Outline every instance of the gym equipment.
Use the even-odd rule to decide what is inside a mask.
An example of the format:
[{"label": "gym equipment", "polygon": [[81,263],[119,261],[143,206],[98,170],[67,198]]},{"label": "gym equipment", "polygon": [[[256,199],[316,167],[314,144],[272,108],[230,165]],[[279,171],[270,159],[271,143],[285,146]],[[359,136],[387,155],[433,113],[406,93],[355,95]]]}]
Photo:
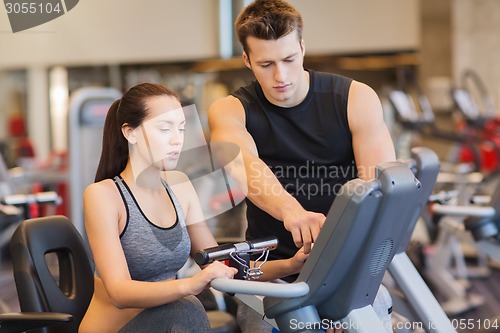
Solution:
[{"label": "gym equipment", "polygon": [[[432,204],[429,208],[434,216],[439,218],[437,223],[438,235],[433,244],[425,248],[425,275],[441,294],[442,298],[441,303],[447,314],[456,315],[478,307],[484,303],[484,298],[480,295],[468,291],[470,277],[484,277],[490,275],[490,270],[488,266],[488,256],[495,258],[499,248],[491,241],[484,238],[496,237],[498,232],[497,227],[491,219],[495,213],[495,206],[500,205],[499,192],[497,187],[490,204],[494,207],[480,206],[472,202],[478,202],[480,197],[484,204],[486,196],[474,196],[483,179],[481,174],[473,173],[462,175],[440,174],[437,183],[449,182],[455,185],[456,195],[451,196],[443,202]],[[477,250],[477,265],[466,264],[461,244],[469,244]]]},{"label": "gym equipment", "polygon": [[1,204],[22,207],[24,212],[24,219],[28,219],[31,218],[30,205],[34,204],[39,205],[47,205],[45,204],[59,205],[61,202],[61,198],[56,192],[52,191],[47,191],[30,194],[13,194],[4,196],[0,201]]},{"label": "gym equipment", "polygon": [[5,245],[8,244],[15,230],[22,221],[32,217],[33,209],[38,210],[38,207],[45,205],[56,205],[60,204],[61,200],[60,196],[56,192],[51,191],[32,194],[11,194],[0,197],[0,250],[2,250]]},{"label": "gym equipment", "polygon": [[[258,279],[263,274],[261,270],[262,265],[267,261],[269,251],[276,249],[278,245],[278,240],[274,237],[270,237],[261,239],[236,243],[230,243],[210,248],[197,252],[193,258],[198,265],[200,266],[208,264],[214,261],[220,261],[229,260],[231,267],[236,267],[239,271],[235,278],[250,280]],[[250,258],[255,256],[260,255],[253,261],[253,265],[250,264]]]},{"label": "gym equipment", "polygon": [[[18,224],[22,221],[23,217],[23,212],[16,207],[8,205],[0,204],[0,270],[2,266],[3,253],[5,246],[9,241],[11,236]],[[6,303],[4,299],[0,298],[0,313],[4,312],[8,312],[10,309],[9,305]],[[0,277],[0,281],[10,281],[11,277],[10,276]],[[7,191],[0,191],[0,199]],[[1,167],[2,159],[0,154],[0,178],[1,176]],[[0,188],[3,183],[3,181],[0,181]]]},{"label": "gym equipment", "polygon": [[[93,270],[82,238],[68,218],[61,216],[52,216],[27,220],[20,224],[13,236],[10,245],[12,256],[15,280],[20,306],[22,312],[54,312],[71,314],[73,320],[63,325],[59,325],[48,328],[47,333],[64,332],[76,332],[90,302],[94,290]],[[57,282],[52,274],[46,259],[47,254],[57,255],[59,269]]]},{"label": "gym equipment", "polygon": [[462,281],[471,275],[471,267],[464,267],[467,275],[458,280],[450,274],[450,258],[454,256],[453,251],[462,251],[458,241],[472,245],[477,249],[479,258],[483,258],[485,273],[489,272],[487,265],[488,257],[497,261],[500,260],[499,220],[500,196],[500,189],[497,187],[487,205],[470,204],[462,205],[449,205],[434,204],[432,208],[433,212],[443,216],[440,221],[441,236],[436,243],[437,250],[434,254],[427,257],[428,266],[426,275],[445,297],[446,302],[442,303],[448,314],[457,314],[485,303],[482,296],[467,292],[467,285]]},{"label": "gym equipment", "polygon": [[433,211],[438,214],[460,218],[463,222],[463,227],[455,226],[458,230],[451,230],[457,233],[465,231],[470,234],[467,240],[475,244],[478,250],[495,260],[500,262],[500,187],[497,187],[490,197],[481,195],[479,200],[475,197],[471,197],[470,204],[464,205],[441,205],[439,204],[433,205]]},{"label": "gym equipment", "polygon": [[0,224],[0,251],[7,244],[18,223],[22,221],[23,212],[19,209],[15,207],[7,205],[1,202],[4,197],[11,194],[11,190],[10,179],[6,165],[4,159],[2,155],[0,155]]},{"label": "gym equipment", "polygon": [[[454,333],[456,331],[451,324],[445,312],[432,293],[405,252],[410,242],[414,227],[418,219],[417,215],[414,220],[409,222],[409,227],[405,236],[396,254],[389,265],[387,270],[397,287],[402,293],[404,299],[402,303],[397,301],[397,297],[398,293],[392,293],[393,299],[395,306],[395,312],[402,312],[403,305],[407,309],[406,313],[411,313],[414,317],[410,319],[406,318],[412,323],[416,323],[415,319],[420,323],[425,330],[430,333]],[[411,159],[407,161],[417,178],[421,183],[420,205],[423,207],[427,206],[427,202],[432,193],[440,168],[440,163],[436,154],[430,149],[417,147],[411,150]]]},{"label": "gym equipment", "polygon": [[0,228],[1,232],[0,237],[0,250],[8,243],[15,229],[20,222],[25,219],[31,218],[33,214],[32,210],[37,208],[42,205],[58,205],[62,202],[60,197],[55,191],[49,191],[34,193],[22,194],[14,194],[12,188],[10,176],[3,158],[0,154]]},{"label": "gym equipment", "polygon": [[[56,193],[51,191],[32,194],[12,194],[12,189],[11,178],[4,161],[3,156],[0,155],[0,257],[5,249],[18,225],[26,218],[30,218],[32,214],[38,214],[38,208],[42,205],[58,205],[60,202],[60,198]],[[4,300],[0,299],[0,312],[10,312],[10,307]],[[11,281],[12,276],[2,277],[2,280]]]},{"label": "gym equipment", "polygon": [[78,231],[85,237],[85,231],[83,217],[83,193],[86,187],[94,182],[95,175],[100,157],[102,144],[103,129],[106,116],[110,106],[116,100],[120,98],[122,94],[119,91],[112,88],[105,88],[85,87],[76,91],[70,96],[68,129],[69,141],[69,165],[70,203],[70,212],[71,220],[75,225]]},{"label": "gym equipment", "polygon": [[[479,75],[471,69],[465,69],[461,76],[461,85],[452,89],[451,94],[456,110],[458,110],[462,118],[457,125],[458,130],[465,133],[470,132],[477,136],[495,143],[490,151],[484,151],[484,160],[483,164],[486,169],[490,171],[496,171],[500,166],[498,157],[494,148],[500,146],[500,121],[496,114],[494,105],[491,97]],[[462,151],[462,155],[467,156],[468,151]]]},{"label": "gym equipment", "polygon": [[[491,155],[500,156],[500,150],[494,142],[469,131],[458,134],[440,130],[434,125],[434,117],[431,106],[412,73],[407,71],[402,74],[403,89],[395,89],[388,92],[388,97],[398,117],[399,121],[407,130],[450,142],[460,150],[459,160],[463,162],[473,162],[474,166],[473,171],[480,171],[489,172],[486,176],[477,172],[464,174],[464,163],[454,168],[447,167],[449,174],[439,174],[437,183],[441,185],[446,182],[447,186],[452,185],[459,195],[450,199],[451,207],[458,205],[466,205],[479,188],[484,188],[489,185],[494,175],[490,166]],[[443,306],[448,314],[452,315],[467,311],[483,303],[482,296],[467,293],[468,277],[489,275],[485,255],[478,253],[478,267],[467,267],[465,261],[460,242],[464,237],[471,243],[468,233],[464,232],[463,223],[464,217],[452,216],[448,213],[436,226],[432,222],[427,225],[431,236],[437,235],[434,245],[426,248],[425,252],[427,268],[426,275],[443,293]],[[451,267],[452,259],[455,264],[457,278],[451,274]],[[457,171],[461,174],[455,175],[450,174]]]},{"label": "gym equipment", "polygon": [[452,94],[453,100],[457,108],[470,123],[480,126],[484,125],[484,122],[488,120],[496,117],[493,100],[480,76],[472,69],[468,68],[463,71],[461,77],[461,82],[460,86],[452,88]]},{"label": "gym equipment", "polygon": [[[2,327],[13,327],[13,330],[5,330],[5,332],[22,332],[16,327],[25,327],[22,331],[48,324],[65,323],[60,325],[56,325],[39,332],[48,333],[69,333],[78,331],[78,327],[86,311],[93,293],[94,283],[94,272],[84,240],[69,219],[63,216],[51,216],[47,217],[29,219],[20,224],[13,236],[10,245],[13,260],[14,274],[17,291],[22,314],[6,314],[0,315],[0,333],[4,332]],[[219,311],[207,311],[213,333],[227,333],[234,332],[236,324],[234,320],[228,313]],[[57,255],[57,277],[53,277],[50,264],[45,255]]]},{"label": "gym equipment", "polygon": [[[424,244],[422,253],[424,257],[423,274],[440,295],[440,303],[447,315],[457,315],[478,307],[484,303],[484,298],[480,295],[469,291],[469,278],[488,276],[490,272],[483,255],[479,252],[478,256],[477,265],[467,265],[462,248],[462,243],[474,244],[464,224],[465,217],[460,215],[471,200],[478,187],[483,181],[483,175],[476,172],[464,174],[456,174],[440,172],[437,176],[437,184],[442,187],[444,182],[453,185],[453,194],[442,192],[430,196],[428,208],[430,215],[434,216],[433,221],[427,221],[427,225],[434,235],[431,244]],[[486,210],[470,207],[466,210],[476,216],[483,216],[491,213]]]},{"label": "gym equipment", "polygon": [[[413,312],[416,313],[414,319],[418,319],[427,332],[456,332],[449,320],[432,293],[423,280],[405,253],[406,246],[408,245],[414,226],[419,216],[415,216],[408,224],[408,229],[406,233],[403,237],[398,251],[389,266],[388,271],[402,292],[408,305],[404,306],[411,306]],[[406,162],[421,181],[422,188],[419,200],[422,206],[427,205],[427,197],[431,194],[435,180],[439,171],[439,162],[435,153],[426,148],[414,148],[412,151],[411,159]],[[253,300],[255,305],[259,300],[256,301],[248,297],[243,299],[248,302]],[[398,307],[395,307],[395,312],[398,312]],[[396,305],[402,305],[398,301]]]},{"label": "gym equipment", "polygon": [[30,330],[35,330],[35,329],[48,327],[54,325],[62,324],[71,322],[73,319],[71,315],[60,313],[47,312],[37,313],[25,313],[0,313],[0,333],[21,333]]},{"label": "gym equipment", "polygon": [[[490,200],[484,197],[478,198],[473,196],[477,185],[482,179],[479,174],[458,175],[440,174],[436,173],[438,182],[446,180],[458,183],[459,188],[452,203],[433,203],[431,209],[434,214],[442,217],[439,222],[439,235],[435,243],[431,248],[435,251],[426,253],[426,277],[437,287],[443,299],[442,306],[446,313],[450,315],[455,315],[484,304],[483,296],[468,292],[466,283],[473,270],[476,276],[489,274],[488,267],[466,267],[459,241],[466,242],[475,246],[482,255],[486,254],[495,259],[499,258],[500,254],[498,235],[499,218],[495,208],[500,206],[500,189],[497,188]],[[414,302],[416,307],[420,304],[426,304],[422,310],[426,310],[427,314],[418,316],[422,318],[429,318],[436,313],[436,310],[430,310],[430,302],[421,300]],[[417,171],[416,176],[421,180],[423,188],[432,191],[434,182],[426,182],[425,178],[419,176]],[[450,263],[454,259],[459,280],[451,274],[452,268]],[[391,269],[401,255],[397,254],[389,268],[389,272],[393,273]],[[415,297],[421,298],[424,293],[423,288],[418,288],[418,292]],[[469,202],[489,202],[489,207],[471,203]],[[417,279],[414,277],[406,282],[413,285]],[[401,276],[409,279],[409,274],[407,273]],[[404,294],[410,293],[414,289],[410,288]],[[438,165],[437,156],[434,163]]]},{"label": "gym equipment", "polygon": [[387,328],[383,326],[371,305],[377,292],[386,269],[399,247],[409,228],[409,221],[414,221],[420,214],[422,207],[420,199],[420,184],[406,164],[395,162],[378,165],[377,179],[370,181],[355,179],[346,183],[335,200],[311,253],[296,281],[289,284],[280,284],[268,282],[216,279],[212,283],[212,288],[231,293],[264,296],[261,308],[253,307],[273,320],[281,332],[321,332],[322,325],[339,321],[348,327],[347,332],[388,332]]},{"label": "gym equipment", "polygon": [[17,226],[21,221],[32,217],[32,210],[33,208],[37,209],[40,205],[59,205],[61,202],[61,198],[56,192],[52,191],[24,194],[13,194],[11,188],[9,180],[9,176],[2,157],[0,155],[0,206],[0,220],[0,227],[2,232],[0,236],[0,249],[9,242],[14,231]]},{"label": "gym equipment", "polygon": [[[395,113],[397,121],[403,128],[405,132],[418,134],[444,142],[449,143],[453,146],[466,150],[470,156],[463,158],[463,162],[473,163],[474,167],[474,171],[484,170],[484,161],[486,156],[491,154],[492,149],[497,156],[500,156],[500,151],[493,142],[478,136],[471,132],[459,133],[455,131],[441,129],[436,126],[435,121],[435,116],[427,96],[424,94],[415,77],[408,69],[401,74],[402,87],[390,89],[387,93],[387,98]],[[411,146],[402,148],[403,153],[406,157],[405,151],[409,152],[412,144],[412,139],[407,143]],[[452,162],[459,163],[458,158]]]},{"label": "gym equipment", "polygon": [[[406,132],[418,134],[441,141],[447,142],[452,144],[450,159],[453,163],[472,163],[474,166],[474,171],[481,171],[489,178],[493,177],[500,166],[498,162],[500,159],[500,139],[498,135],[498,130],[479,131],[473,126],[468,126],[460,122],[453,122],[455,128],[446,130],[440,129],[435,123],[435,117],[431,106],[426,96],[418,83],[415,74],[407,69],[400,70],[400,88],[396,89],[389,89],[387,96],[390,103],[395,112],[398,123],[402,125]],[[405,138],[405,132],[399,136]],[[410,143],[411,139],[406,141]]]}]

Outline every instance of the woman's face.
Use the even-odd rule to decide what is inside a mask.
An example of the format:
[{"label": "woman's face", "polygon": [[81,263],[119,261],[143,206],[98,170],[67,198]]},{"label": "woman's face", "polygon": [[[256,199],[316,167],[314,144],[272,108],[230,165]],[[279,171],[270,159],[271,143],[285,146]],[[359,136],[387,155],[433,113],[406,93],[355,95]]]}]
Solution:
[{"label": "woman's face", "polygon": [[162,170],[170,170],[176,167],[180,154],[184,140],[185,116],[182,108],[179,102],[175,97],[167,96],[150,97],[147,101],[148,115],[144,122],[136,129],[140,154],[149,163]]}]

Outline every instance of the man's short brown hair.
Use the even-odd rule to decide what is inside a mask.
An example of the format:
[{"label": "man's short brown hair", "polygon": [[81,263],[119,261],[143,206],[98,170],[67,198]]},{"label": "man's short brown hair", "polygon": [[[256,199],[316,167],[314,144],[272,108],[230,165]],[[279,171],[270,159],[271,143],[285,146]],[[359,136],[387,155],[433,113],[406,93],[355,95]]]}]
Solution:
[{"label": "man's short brown hair", "polygon": [[235,29],[239,40],[246,54],[249,55],[247,42],[247,38],[250,36],[260,39],[269,40],[276,40],[296,30],[298,34],[299,42],[302,38],[302,32],[303,24],[301,14],[292,6],[287,2],[283,0],[256,0],[247,6],[238,16],[235,22]]}]

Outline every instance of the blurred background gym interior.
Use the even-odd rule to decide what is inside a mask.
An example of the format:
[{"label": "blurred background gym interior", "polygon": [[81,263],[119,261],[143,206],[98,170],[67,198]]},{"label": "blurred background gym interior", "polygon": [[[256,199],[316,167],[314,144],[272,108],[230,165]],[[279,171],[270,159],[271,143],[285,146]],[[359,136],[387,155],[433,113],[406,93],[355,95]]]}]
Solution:
[{"label": "blurred background gym interior", "polygon": [[[22,32],[12,33],[4,10],[0,16],[0,197],[3,201],[0,212],[0,312],[19,311],[8,246],[13,229],[26,218],[58,214],[68,216],[83,235],[81,192],[92,181],[99,156],[103,121],[110,103],[130,87],[141,82],[156,82],[175,89],[185,105],[195,105],[186,114],[201,135],[185,137],[191,147],[203,146],[209,136],[206,111],[210,103],[252,80],[252,73],[244,66],[239,46],[231,30],[235,16],[248,0],[173,0],[153,1],[85,0],[59,18]],[[408,159],[412,147],[422,146],[434,149],[442,162],[443,182],[436,185],[433,200],[442,205],[471,204],[478,195],[494,197],[500,165],[500,79],[500,2],[496,0],[312,0],[289,0],[304,16],[305,68],[347,75],[373,87],[381,99],[385,117],[395,144],[398,159]],[[451,216],[433,211],[430,205],[419,222],[407,252],[451,320],[493,320],[500,315],[500,263],[492,253],[478,245],[481,237],[465,226],[466,216]],[[184,157],[182,168],[199,180],[200,198],[210,227],[218,240],[244,239],[245,205],[241,200],[228,200],[227,187],[204,177],[211,171],[192,154]],[[448,178],[453,173],[474,179],[467,183]],[[472,331],[458,326],[460,332]]]}]

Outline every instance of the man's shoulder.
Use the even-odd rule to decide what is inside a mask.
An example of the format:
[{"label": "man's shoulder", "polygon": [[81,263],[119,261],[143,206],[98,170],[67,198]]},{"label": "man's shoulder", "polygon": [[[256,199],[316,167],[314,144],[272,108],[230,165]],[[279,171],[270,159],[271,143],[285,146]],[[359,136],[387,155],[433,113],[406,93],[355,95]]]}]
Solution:
[{"label": "man's shoulder", "polygon": [[231,119],[236,119],[239,121],[244,121],[244,108],[241,101],[234,96],[230,95],[223,98],[221,98],[213,102],[209,108],[208,113],[208,118],[209,126],[212,130],[220,125],[225,123]]},{"label": "man's shoulder", "polygon": [[209,113],[212,112],[220,111],[224,112],[228,109],[231,110],[238,109],[242,107],[242,104],[239,98],[231,94],[222,98],[220,98],[214,101],[211,105],[209,109]]},{"label": "man's shoulder", "polygon": [[257,82],[253,81],[248,84],[240,87],[231,93],[231,95],[241,100],[243,99],[247,99],[255,97],[257,94]]},{"label": "man's shoulder", "polygon": [[321,71],[309,70],[309,72],[315,80],[325,81],[332,82],[336,82],[336,81],[349,83],[353,81],[353,79],[349,77],[340,74],[328,72]]},{"label": "man's shoulder", "polygon": [[348,92],[352,82],[353,82],[353,79],[339,74],[326,72],[316,71],[309,70],[313,87],[316,92],[322,92],[331,93],[331,92],[344,94]]}]

